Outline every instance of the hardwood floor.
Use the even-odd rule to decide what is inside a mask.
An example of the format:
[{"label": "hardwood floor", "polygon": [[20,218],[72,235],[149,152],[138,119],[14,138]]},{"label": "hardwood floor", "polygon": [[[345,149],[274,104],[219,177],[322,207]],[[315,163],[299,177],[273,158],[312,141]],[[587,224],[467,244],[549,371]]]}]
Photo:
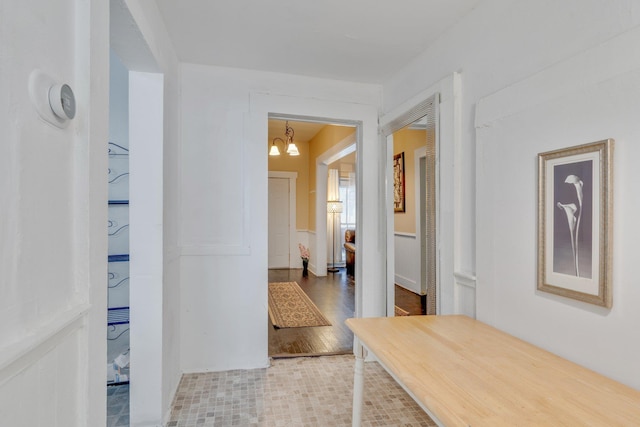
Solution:
[{"label": "hardwood floor", "polygon": [[419,295],[400,286],[395,285],[395,305],[409,312],[409,315],[420,315],[425,313],[426,303],[426,298],[423,298]]},{"label": "hardwood floor", "polygon": [[[308,277],[302,277],[302,269],[279,269],[269,270],[268,275],[269,282],[285,282],[294,281],[298,283],[303,290],[329,320],[333,326],[290,328],[279,329],[274,327],[269,318],[268,323],[269,356],[275,358],[351,353],[353,349],[353,335],[343,322],[354,315],[355,299],[354,295],[355,287],[352,281],[346,273],[345,268],[341,268],[335,273],[330,273],[325,277],[317,277],[310,272]],[[396,285],[395,290],[396,305],[414,315],[422,314],[422,306],[420,296]]]},{"label": "hardwood floor", "polygon": [[274,358],[283,357],[293,357],[309,355],[318,355],[351,353],[353,348],[353,335],[343,322],[354,315],[354,285],[349,279],[343,267],[337,273],[330,273],[325,277],[317,277],[310,272],[308,277],[302,277],[302,269],[287,269],[269,270],[268,277],[270,282],[283,282],[294,281],[298,283],[303,290],[332,324],[331,326],[292,328],[279,329],[274,327],[269,319],[269,356]]}]

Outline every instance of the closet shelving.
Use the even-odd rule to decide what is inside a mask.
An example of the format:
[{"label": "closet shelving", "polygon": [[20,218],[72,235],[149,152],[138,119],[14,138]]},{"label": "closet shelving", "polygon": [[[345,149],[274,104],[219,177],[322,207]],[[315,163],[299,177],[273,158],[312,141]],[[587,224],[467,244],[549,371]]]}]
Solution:
[{"label": "closet shelving", "polygon": [[108,326],[120,325],[125,324],[129,324],[129,307],[115,307],[113,308],[108,308]]},{"label": "closet shelving", "polygon": [[129,351],[129,322],[130,318],[129,295],[129,206],[128,183],[129,171],[128,158],[129,150],[121,145],[109,142],[109,212],[108,235],[109,242],[108,261],[108,316],[107,320],[108,362],[111,368],[107,380],[107,385],[117,385],[129,383],[128,355]]}]

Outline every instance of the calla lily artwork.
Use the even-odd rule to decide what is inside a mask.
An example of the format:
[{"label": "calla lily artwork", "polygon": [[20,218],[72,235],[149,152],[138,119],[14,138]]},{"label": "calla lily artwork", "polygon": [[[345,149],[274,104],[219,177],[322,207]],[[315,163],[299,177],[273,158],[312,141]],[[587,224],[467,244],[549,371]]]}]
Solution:
[{"label": "calla lily artwork", "polygon": [[558,165],[554,166],[555,186],[555,205],[560,215],[555,215],[554,252],[555,272],[578,277],[591,277],[591,221],[592,197],[590,193],[585,194],[585,186],[590,190],[592,186],[592,173],[593,163],[591,160]]},{"label": "calla lily artwork", "polygon": [[579,277],[579,259],[578,255],[579,243],[579,236],[580,222],[583,206],[583,182],[577,175],[568,175],[564,182],[567,184],[574,184],[576,191],[579,205],[578,207],[573,203],[567,204],[557,203],[558,208],[563,209],[567,215],[568,225],[570,230],[571,242],[574,260],[575,271],[575,275]]},{"label": "calla lily artwork", "polygon": [[538,187],[538,290],[611,308],[611,234],[612,178],[611,167],[614,141],[611,139],[540,153],[538,157],[539,182]]}]

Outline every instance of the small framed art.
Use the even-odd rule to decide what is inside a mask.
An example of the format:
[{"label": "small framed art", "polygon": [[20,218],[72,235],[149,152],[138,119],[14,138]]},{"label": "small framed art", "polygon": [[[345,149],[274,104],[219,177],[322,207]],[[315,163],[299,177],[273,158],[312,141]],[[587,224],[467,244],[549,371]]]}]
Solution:
[{"label": "small framed art", "polygon": [[404,152],[394,155],[393,160],[393,168],[394,190],[394,212],[405,212],[405,182],[404,159]]}]

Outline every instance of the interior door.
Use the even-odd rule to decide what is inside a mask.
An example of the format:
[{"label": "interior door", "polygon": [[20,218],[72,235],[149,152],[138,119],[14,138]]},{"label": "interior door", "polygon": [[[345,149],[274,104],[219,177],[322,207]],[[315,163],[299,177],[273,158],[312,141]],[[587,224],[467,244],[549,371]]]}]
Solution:
[{"label": "interior door", "polygon": [[290,219],[289,192],[290,190],[289,179],[277,178],[269,178],[268,191],[268,268],[289,268],[290,250]]}]

